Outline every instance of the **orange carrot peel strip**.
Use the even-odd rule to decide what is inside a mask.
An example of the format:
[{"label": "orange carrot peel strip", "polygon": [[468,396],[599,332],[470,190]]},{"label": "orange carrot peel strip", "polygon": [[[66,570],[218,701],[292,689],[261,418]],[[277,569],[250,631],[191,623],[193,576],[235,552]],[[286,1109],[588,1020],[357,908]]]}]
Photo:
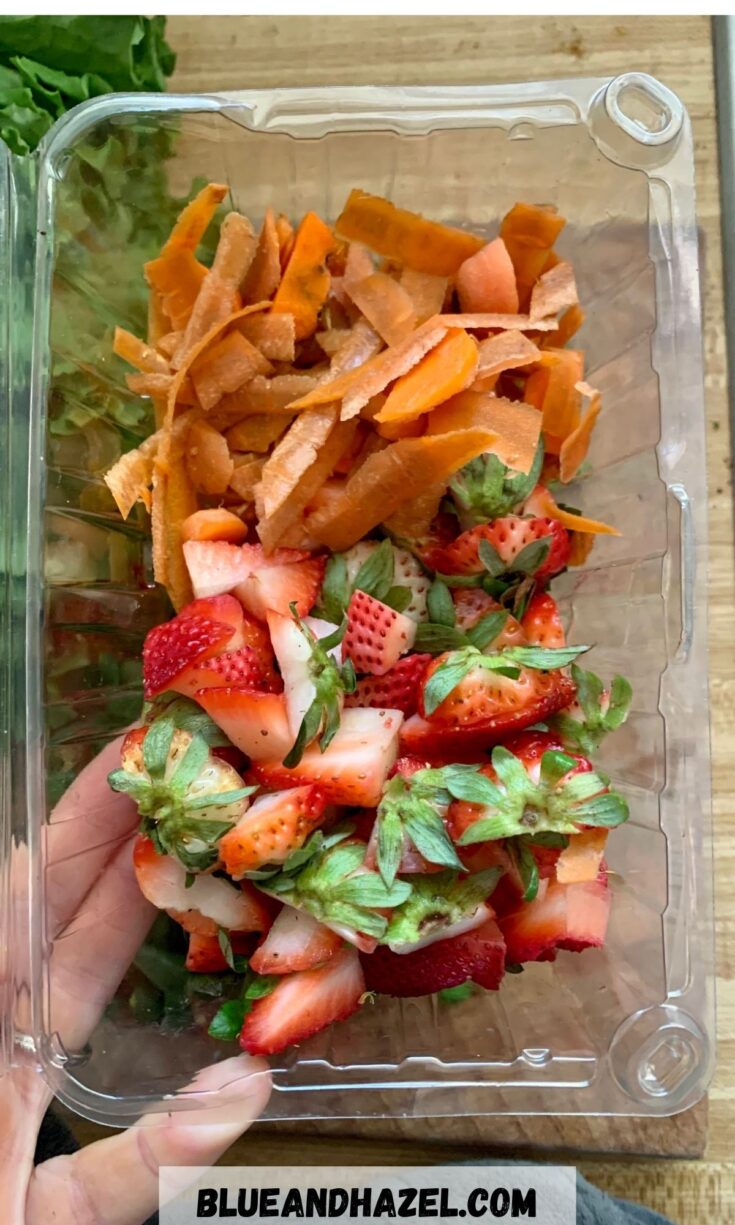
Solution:
[{"label": "orange carrot peel strip", "polygon": [[557,327],[554,320],[535,320],[526,314],[476,313],[459,313],[457,314],[442,314],[434,317],[433,322],[442,324],[446,326],[459,327],[469,330],[515,330],[523,332],[551,331]]},{"label": "orange carrot peel strip", "polygon": [[572,264],[561,261],[542,275],[534,286],[531,295],[529,313],[532,320],[558,315],[561,311],[578,305],[578,294]]},{"label": "orange carrot peel strip", "polygon": [[353,189],[335,227],[338,233],[351,240],[363,243],[378,253],[414,270],[441,277],[453,277],[462,263],[484,245],[483,240],[470,233],[428,220],[417,214],[397,207],[383,198],[371,195],[359,189]]},{"label": "orange carrot peel strip", "polygon": [[585,315],[581,307],[577,305],[569,308],[562,314],[558,326],[555,331],[548,333],[541,338],[540,345],[545,348],[563,348],[574,336],[584,323]]},{"label": "orange carrot peel strip", "polygon": [[228,430],[226,437],[231,450],[245,452],[267,453],[274,442],[278,440],[290,424],[291,415],[268,413],[249,415]]},{"label": "orange carrot peel strip", "polygon": [[274,313],[285,313],[294,315],[297,340],[305,339],[315,331],[319,312],[328,294],[331,279],[325,265],[326,258],[335,248],[335,240],[331,229],[313,212],[309,212],[303,219],[296,235],[293,250],[274,298],[272,308]]},{"label": "orange carrot peel strip", "polygon": [[212,345],[191,364],[190,373],[201,406],[206,412],[214,407],[221,399],[224,394],[234,392],[258,375],[272,374],[273,367],[260,351],[239,330],[233,330]]},{"label": "orange carrot peel strip", "polygon": [[244,304],[272,297],[281,281],[280,245],[273,210],[269,208],[266,212],[261,230],[255,255],[241,287],[241,296]]},{"label": "orange carrot peel strip", "polygon": [[306,532],[334,551],[341,551],[350,547],[405,503],[425,492],[428,487],[440,482],[446,483],[456,471],[478,455],[493,448],[497,435],[485,429],[470,429],[442,435],[400,440],[371,455],[348,480],[334,504],[324,507],[306,519]]},{"label": "orange carrot peel strip", "polygon": [[214,327],[232,313],[234,303],[239,304],[239,287],[245,277],[254,258],[257,245],[257,241],[248,219],[233,211],[224,218],[212,266],[203,281],[195,302],[180,345],[173,357],[172,364],[175,368],[180,368],[201,339]]},{"label": "orange carrot peel strip", "polygon": [[580,382],[576,387],[582,394],[591,393],[589,403],[577,427],[562,441],[559,453],[560,469],[560,479],[564,483],[571,481],[577,473],[587,455],[592,434],[602,407],[600,392]]},{"label": "orange carrot peel strip", "polygon": [[104,480],[111,492],[122,518],[126,520],[135,504],[139,499],[149,511],[151,504],[150,488],[153,478],[155,456],[160,441],[158,433],[149,437],[137,448],[122,455],[104,476]]},{"label": "orange carrot peel strip", "polygon": [[520,331],[512,330],[502,332],[482,340],[478,347],[478,364],[476,378],[490,377],[511,369],[529,365],[540,360],[541,354],[537,346]]},{"label": "orange carrot peel strip", "polygon": [[496,437],[495,444],[487,449],[496,454],[506,466],[518,472],[528,473],[536,455],[541,427],[540,414],[531,406],[500,397],[467,390],[449,400],[434,410],[428,418],[427,433],[432,435],[450,433],[462,430],[482,428],[494,433]]},{"label": "orange carrot peel strip", "polygon": [[467,387],[472,380],[477,368],[478,356],[477,343],[463,330],[453,329],[407,373],[396,381],[383,407],[376,417],[377,422],[411,422]]},{"label": "orange carrot peel strip", "polygon": [[191,250],[181,247],[144,264],[144,273],[152,292],[160,302],[161,308],[169,320],[173,330],[183,332],[187,325],[207,272],[206,266],[199,262]]},{"label": "orange carrot peel strip", "polygon": [[188,473],[185,457],[188,431],[193,418],[190,412],[178,418],[172,428],[163,433],[154,466],[151,517],[153,567],[155,580],[165,586],[174,607],[178,611],[192,599],[191,584],[182,549],[182,526],[184,521],[198,509],[198,499]]},{"label": "orange carrot peel strip", "polygon": [[527,308],[533,286],[544,271],[553,245],[565,224],[565,219],[557,214],[556,210],[518,202],[503,219],[500,229],[500,236],[505,243],[516,273],[521,310]]},{"label": "orange carrot peel strip", "polygon": [[170,425],[174,419],[177,401],[181,389],[193,363],[232,325],[242,318],[259,311],[268,310],[270,302],[264,301],[243,308],[234,312],[216,323],[212,327],[191,350],[174,377],[168,394],[165,424]]},{"label": "orange carrot peel strip", "polygon": [[384,390],[388,384],[409,371],[426,353],[443,339],[449,325],[438,324],[432,319],[414,332],[400,345],[389,348],[355,368],[346,371],[335,378],[319,385],[311,393],[292,403],[291,408],[296,409],[343,400],[342,417],[347,419],[358,414],[370,399]]},{"label": "orange carrot peel strip", "polygon": [[116,355],[141,372],[155,374],[169,374],[169,365],[165,358],[152,346],[141,340],[125,329],[116,326],[114,335],[113,350]]},{"label": "orange carrot peel strip", "polygon": [[404,267],[401,272],[400,283],[409,295],[413,303],[416,317],[416,323],[421,324],[442,310],[446,296],[449,282],[447,278],[419,272],[412,268]]},{"label": "orange carrot peel strip", "polygon": [[620,530],[602,522],[590,519],[580,515],[565,511],[557,505],[550,492],[545,487],[538,485],[525,504],[526,512],[541,517],[547,517],[555,520],[570,531],[578,533],[603,534],[621,536]]},{"label": "orange carrot peel strip", "polygon": [[[265,550],[269,553],[276,549],[286,532],[300,519],[305,508],[329,478],[341,458],[352,446],[359,423],[357,419],[346,422],[339,421],[336,406],[329,408],[315,409],[303,414],[297,418],[288,434],[276,448],[264,469],[260,488],[264,489],[269,481],[269,471],[278,464],[283,468],[298,468],[298,474],[294,471],[290,479],[291,490],[283,497],[277,509],[259,521],[257,531]],[[325,418],[318,423],[320,432],[331,415],[331,424],[320,445],[314,445],[313,439],[307,444],[290,442],[290,434],[296,432],[303,436],[306,432],[307,419],[312,416]],[[259,490],[256,490],[256,506],[259,502]]]},{"label": "orange carrot peel strip", "polygon": [[225,438],[206,421],[199,420],[192,423],[188,433],[186,448],[186,464],[190,480],[198,492],[210,495],[223,494],[227,489],[234,471],[234,462],[230,454]]},{"label": "orange carrot peel strip", "polygon": [[383,272],[372,272],[366,277],[354,282],[345,282],[349,296],[374,329],[388,345],[400,344],[416,326],[416,315],[412,299],[405,289],[389,275]]},{"label": "orange carrot peel strip", "polygon": [[[208,269],[196,259],[194,253],[209,225],[217,208],[227,194],[228,187],[218,184],[208,184],[182,211],[158,257],[144,265],[144,273],[152,291],[151,304],[153,312],[164,312],[175,330],[185,329]],[[161,330],[160,322],[153,330]]]},{"label": "orange carrot peel strip", "polygon": [[558,454],[559,442],[576,430],[580,420],[580,407],[581,397],[577,387],[583,376],[584,354],[579,350],[551,350],[543,351],[540,367],[531,374],[527,380],[524,392],[524,399],[542,411],[544,436],[547,450]]},{"label": "orange carrot peel strip", "polygon": [[170,235],[161,252],[163,256],[179,250],[195,251],[211,222],[217,209],[228,193],[229,189],[226,185],[209,183],[185,206],[174,225]]}]

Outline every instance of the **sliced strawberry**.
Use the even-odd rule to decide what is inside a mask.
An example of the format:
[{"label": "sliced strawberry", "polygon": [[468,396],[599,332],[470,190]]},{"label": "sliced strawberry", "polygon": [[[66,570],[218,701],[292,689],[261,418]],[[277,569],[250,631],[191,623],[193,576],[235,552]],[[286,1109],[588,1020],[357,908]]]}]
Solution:
[{"label": "sliced strawberry", "polygon": [[417,538],[412,538],[409,543],[412,552],[429,570],[441,570],[439,563],[447,546],[453,541],[457,533],[457,521],[455,516],[441,512],[434,518],[425,534]]},{"label": "sliced strawberry", "polygon": [[488,919],[478,928],[450,939],[442,940],[410,953],[396,954],[385,946],[379,946],[371,956],[362,958],[367,990],[399,997],[427,995],[471,980],[492,991],[498,988],[503,977],[505,964],[505,942],[495,919]]},{"label": "sliced strawberry", "polygon": [[567,885],[551,883],[543,890],[544,881],[537,898],[529,903],[523,903],[514,911],[500,919],[500,926],[506,940],[508,961],[515,963],[537,960],[556,949],[579,951],[589,947],[601,947],[604,943],[610,908],[610,891],[606,884],[598,880]]},{"label": "sliced strawberry", "polygon": [[263,1055],[274,1054],[293,1044],[301,1043],[333,1022],[345,1019],[358,1009],[365,990],[365,982],[359,957],[355,949],[344,948],[333,955],[324,966],[287,975],[270,994],[256,1001],[251,1011],[247,1014],[240,1037],[240,1045],[247,1053]]},{"label": "sliced strawberry", "polygon": [[550,751],[563,751],[578,763],[561,781],[559,785],[574,774],[591,771],[593,767],[590,761],[578,754],[570,753],[564,748],[559,737],[554,732],[526,731],[513,736],[505,742],[505,746],[520,759],[534,782],[539,781],[541,761],[544,753]]},{"label": "sliced strawberry", "polygon": [[417,710],[419,685],[432,656],[426,654],[410,654],[399,660],[388,672],[381,676],[366,676],[358,681],[355,691],[346,697],[345,706],[350,707],[366,707],[400,709],[407,717]]},{"label": "sliced strawberry", "polygon": [[210,749],[212,756],[224,762],[239,772],[243,772],[247,764],[245,756],[236,746],[230,745],[223,745],[221,746],[211,746]]},{"label": "sliced strawberry", "polygon": [[[404,833],[402,850],[399,865],[397,870],[398,874],[416,874],[420,875],[439,872],[443,870],[442,866],[429,862],[416,848],[408,836]],[[378,825],[373,821],[364,862],[365,868],[374,871],[378,870],[377,850],[378,846]]]},{"label": "sliced strawberry", "polygon": [[607,932],[611,903],[611,896],[606,871],[597,880],[557,886],[567,890],[566,934],[557,947],[566,951],[579,952],[590,947],[603,947]]},{"label": "sliced strawberry", "polygon": [[[499,610],[502,606],[480,588],[459,588],[452,593],[455,605],[456,623],[458,628],[465,631],[473,627],[484,617]],[[524,645],[527,641],[520,623],[509,613],[501,633],[493,642],[496,649],[505,646]]]},{"label": "sliced strawberry", "polygon": [[234,633],[232,626],[200,616],[184,617],[180,615],[171,620],[151,629],[146,637],[143,648],[144,697],[149,700],[172,686],[175,681],[197,664],[220,653],[232,638]]},{"label": "sliced strawberry", "polygon": [[410,778],[418,771],[429,767],[430,763],[428,760],[417,757],[408,755],[398,758],[390,772],[389,778],[399,775],[405,778]]},{"label": "sliced strawberry", "polygon": [[[201,973],[216,973],[226,971],[229,967],[221,948],[218,935],[204,935],[193,932],[189,936],[188,951],[185,966],[190,972]],[[229,932],[229,938],[234,955],[249,955],[255,938],[253,933]]]},{"label": "sliced strawberry", "polygon": [[239,889],[220,878],[207,874],[197,874],[189,888],[186,884],[187,874],[180,862],[171,856],[157,854],[152,840],[139,834],[134,845],[133,860],[137,880],[142,893],[152,904],[169,913],[186,931],[204,935],[216,935],[218,928],[243,932],[267,930],[270,925],[270,914],[259,894],[249,885]]},{"label": "sliced strawberry", "polygon": [[279,692],[282,686],[275,670],[275,657],[267,628],[253,616],[243,612],[243,620],[241,631],[244,645],[251,647],[258,657],[264,674],[269,678],[270,686],[274,692]]},{"label": "sliced strawberry", "polygon": [[424,719],[417,713],[404,721],[400,731],[399,751],[402,755],[422,757],[433,765],[444,764],[449,760],[454,762],[475,763],[483,750],[502,739],[504,731],[498,732],[494,739],[492,733],[471,737],[466,730],[450,731],[446,728]]},{"label": "sliced strawberry", "polygon": [[303,616],[310,611],[316,600],[324,575],[326,560],[298,550],[280,549],[267,556],[261,545],[246,545],[241,547],[248,559],[248,574],[236,585],[235,592],[246,609],[262,621],[266,620],[269,610],[289,615],[291,603],[295,604],[298,615]]},{"label": "sliced strawberry", "polygon": [[270,677],[264,673],[260,659],[252,647],[244,646],[238,650],[224,653],[184,671],[169,687],[174,691],[189,697],[194,697],[198,690],[227,686],[240,686],[254,690],[269,691],[271,684]]},{"label": "sliced strawberry", "polygon": [[[458,716],[456,721],[425,719],[418,713],[405,721],[401,729],[400,752],[425,757],[436,763],[441,760],[468,761],[477,760],[476,754],[505,739],[511,732],[522,729],[545,718],[568,705],[574,695],[575,687],[571,679],[556,672],[536,674],[538,680],[531,691],[523,689],[504,705],[494,707],[489,703],[485,704],[488,695],[482,688],[471,702],[453,704],[451,698],[447,700]],[[486,713],[474,721],[482,710]],[[509,683],[519,686],[520,680]]]},{"label": "sliced strawberry", "polygon": [[182,617],[200,616],[232,627],[234,633],[228,643],[228,649],[232,651],[238,649],[248,642],[244,632],[245,616],[239,601],[233,596],[228,594],[221,594],[206,598],[196,599],[184,607],[178,615]]},{"label": "sliced strawberry", "polygon": [[260,974],[266,975],[292,973],[310,969],[329,960],[343,944],[341,938],[306,911],[299,910],[285,904],[275,920],[265,940],[258,948],[250,959],[250,968]]},{"label": "sliced strawberry", "polygon": [[[498,738],[528,726],[569,704],[575,692],[573,681],[558,670],[545,672],[522,667],[517,678],[508,677],[479,666],[471,668],[444,700],[431,714],[429,722],[453,730],[462,730],[482,736],[488,731]],[[431,677],[448,657],[443,655],[435,658],[425,674],[419,697],[419,713],[424,715],[424,693]]]},{"label": "sliced strawberry", "polygon": [[362,591],[357,589],[352,595],[347,612],[347,626],[342,645],[344,660],[350,659],[358,673],[366,673],[383,677],[414,644],[417,626],[415,621]]},{"label": "sliced strawberry", "polygon": [[195,595],[200,599],[234,591],[237,585],[247,579],[252,569],[251,559],[244,550],[246,546],[239,546],[220,541],[206,541],[190,540],[183,543],[183,553]]},{"label": "sliced strawberry", "polygon": [[[254,617],[244,612],[241,603],[235,596],[225,594],[203,599],[198,599],[186,606],[179,615],[184,616],[205,616],[212,620],[231,625],[234,632],[227,645],[228,654],[246,646],[251,648],[260,663],[260,670],[267,683],[266,687],[274,692],[280,691],[280,682],[274,667],[275,659],[268,632],[265,626]],[[220,683],[237,683],[233,681],[220,681]]]},{"label": "sliced strawberry", "polygon": [[554,598],[548,592],[538,591],[531,598],[521,621],[522,628],[528,643],[554,649],[566,646],[566,639],[558,606]]},{"label": "sliced strawberry", "polygon": [[284,695],[291,734],[295,739],[305,715],[313,703],[316,696],[316,688],[311,666],[312,650],[308,639],[291,615],[270,611],[267,615],[268,630],[284,683]]},{"label": "sliced strawberry", "polygon": [[399,711],[369,708],[344,710],[338,732],[326,751],[322,753],[317,745],[308,746],[297,766],[289,768],[283,766],[281,757],[254,761],[252,775],[264,785],[274,789],[316,783],[321,787],[330,802],[361,807],[375,807],[379,801],[384,783],[397,755],[399,734],[403,716]]},{"label": "sliced strawberry", "polygon": [[288,753],[293,741],[289,726],[283,694],[271,694],[239,686],[230,686],[219,688],[207,688],[197,691],[195,698],[230,740],[252,760],[282,760]]},{"label": "sliced strawberry", "polygon": [[[423,566],[407,549],[394,545],[392,550],[393,562],[393,584],[410,589],[411,599],[404,611],[405,615],[417,621],[425,620],[427,599],[430,581]],[[345,554],[348,582],[353,585],[361,567],[380,546],[378,541],[365,540],[355,545]]]},{"label": "sliced strawberry", "polygon": [[220,857],[228,874],[237,880],[245,873],[269,863],[282,863],[292,851],[301,847],[309,835],[323,820],[327,804],[326,799],[317,786],[308,785],[260,796],[256,799],[240,821],[219,840]]},{"label": "sliced strawberry", "polygon": [[521,551],[534,542],[544,538],[550,538],[550,548],[543,563],[532,573],[540,581],[544,581],[563,569],[568,563],[570,551],[570,536],[567,530],[555,520],[544,518],[523,518],[519,516],[507,516],[470,529],[462,534],[442,552],[437,561],[437,568],[441,573],[462,575],[481,574],[485,568],[479,554],[479,547],[482,541],[488,542],[495,550],[508,569],[512,569],[512,563]]}]

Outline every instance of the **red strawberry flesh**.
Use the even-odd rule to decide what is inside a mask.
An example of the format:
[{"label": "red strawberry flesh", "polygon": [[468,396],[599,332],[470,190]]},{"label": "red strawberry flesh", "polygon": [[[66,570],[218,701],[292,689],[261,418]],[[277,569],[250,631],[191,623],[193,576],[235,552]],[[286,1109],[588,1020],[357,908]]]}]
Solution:
[{"label": "red strawberry flesh", "polygon": [[486,989],[497,990],[503,977],[505,964],[505,945],[501,931],[495,921],[490,918],[480,927],[451,939],[436,942],[426,947],[407,954],[398,954],[380,944],[373,954],[362,958],[367,988],[378,993],[401,997],[425,995],[472,980]]},{"label": "red strawberry flesh", "polygon": [[149,700],[165,690],[190,667],[215,655],[224,648],[235,632],[231,626],[199,616],[187,617],[179,616],[150,630],[145,640],[143,651],[144,696]]}]

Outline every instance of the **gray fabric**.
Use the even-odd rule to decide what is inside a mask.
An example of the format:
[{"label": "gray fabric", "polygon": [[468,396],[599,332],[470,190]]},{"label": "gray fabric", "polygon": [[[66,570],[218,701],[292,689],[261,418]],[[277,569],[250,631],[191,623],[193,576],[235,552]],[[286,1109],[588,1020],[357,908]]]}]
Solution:
[{"label": "gray fabric", "polygon": [[623,1200],[611,1197],[594,1186],[577,1173],[577,1202],[576,1225],[671,1225],[670,1221],[652,1210]]}]

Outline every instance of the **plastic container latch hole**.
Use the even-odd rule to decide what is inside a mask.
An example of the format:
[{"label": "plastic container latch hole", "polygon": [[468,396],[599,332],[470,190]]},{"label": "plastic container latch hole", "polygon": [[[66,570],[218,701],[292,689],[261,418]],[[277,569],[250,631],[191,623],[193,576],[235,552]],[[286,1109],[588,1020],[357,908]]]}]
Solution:
[{"label": "plastic container latch hole", "polygon": [[683,107],[677,96],[654,78],[642,73],[628,73],[615,78],[608,87],[605,96],[605,106],[610,119],[619,127],[640,144],[654,146],[667,143],[677,137],[683,122]]},{"label": "plastic container latch hole", "polygon": [[657,1096],[670,1095],[685,1080],[698,1061],[698,1056],[691,1042],[685,1038],[671,1036],[660,1041],[641,1063],[638,1074],[641,1087],[644,1092]]},{"label": "plastic container latch hole", "polygon": [[612,1074],[620,1088],[638,1103],[647,1103],[647,1108],[654,1113],[671,1113],[672,1108],[681,1107],[706,1084],[711,1068],[711,1048],[708,1038],[694,1017],[674,1005],[664,1004],[642,1010],[629,1016],[619,1027],[610,1044],[609,1057]]}]

